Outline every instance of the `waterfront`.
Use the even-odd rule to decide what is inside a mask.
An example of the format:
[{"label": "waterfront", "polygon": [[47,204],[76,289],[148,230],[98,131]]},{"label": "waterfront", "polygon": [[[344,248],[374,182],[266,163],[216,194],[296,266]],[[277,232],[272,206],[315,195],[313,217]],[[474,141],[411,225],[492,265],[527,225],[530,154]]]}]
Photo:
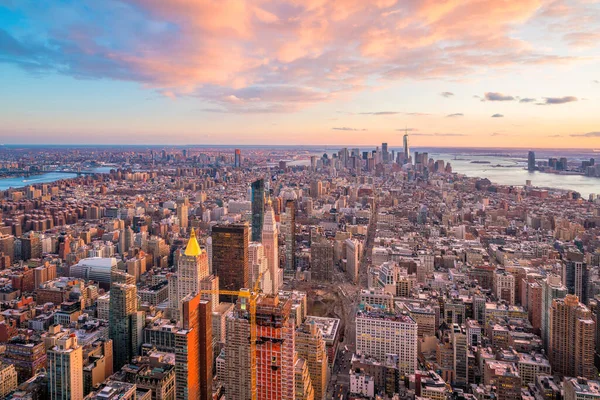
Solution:
[{"label": "waterfront", "polygon": [[[428,152],[429,158],[450,162],[454,172],[471,177],[487,178],[493,183],[503,185],[525,186],[527,180],[531,180],[532,185],[536,187],[577,191],[584,199],[588,199],[590,194],[600,194],[600,178],[580,175],[561,175],[557,174],[527,171],[527,151],[511,149],[487,149],[413,148],[411,153],[420,152]],[[571,163],[595,157],[598,161],[598,153],[593,151],[553,150],[536,150],[539,161],[552,157],[567,156]],[[310,155],[320,157],[326,152],[330,157],[340,149],[336,147],[332,147],[317,150],[313,149]],[[291,166],[310,165],[310,160],[304,159],[287,162]],[[396,152],[403,150],[399,147],[391,147]],[[360,148],[361,153],[366,149]]]},{"label": "waterfront", "polygon": [[[600,194],[600,179],[581,175],[562,175],[538,172],[530,172],[526,170],[526,160],[515,157],[502,157],[468,154],[454,154],[449,152],[429,153],[431,158],[444,160],[451,163],[453,171],[471,177],[477,177],[486,178],[496,184],[521,186],[525,185],[526,181],[530,179],[533,186],[545,188],[553,188],[565,190],[571,190],[579,192],[584,199],[588,199],[591,193]],[[489,161],[489,164],[472,163],[472,161]]]},{"label": "waterfront", "polygon": [[[2,178],[0,178],[0,190],[6,190],[12,188],[20,188],[35,184],[50,183],[65,179],[75,178],[78,175],[76,173],[66,172],[48,172],[37,175],[33,175],[28,177],[21,176],[17,176]],[[100,167],[93,169],[93,172],[102,173],[108,173],[112,167]]]},{"label": "waterfront", "polygon": [[[584,199],[588,199],[590,194],[600,194],[600,178],[588,177],[581,175],[562,175],[538,172],[530,172],[526,170],[527,161],[524,154],[505,149],[496,150],[504,154],[493,155],[492,150],[472,149],[437,149],[415,148],[415,151],[429,151],[429,157],[436,160],[441,159],[451,163],[454,172],[473,177],[487,178],[495,184],[524,186],[527,180],[531,180],[533,186],[545,188],[552,188],[564,190],[571,190],[579,192]],[[35,175],[27,178],[20,176],[0,179],[0,190],[23,187],[33,184],[48,183],[75,177],[76,173],[60,172],[50,172],[39,175]],[[297,160],[289,160],[288,166],[309,165],[311,161],[304,158]],[[321,157],[326,151],[330,156],[334,153],[330,149],[316,150],[312,149],[306,156],[314,155]],[[596,154],[578,154],[569,154],[569,160],[588,159]],[[94,172],[103,173],[108,173],[113,166],[105,166],[93,169]],[[542,157],[554,154],[547,152],[539,152]],[[401,151],[400,147],[392,149],[396,151]],[[272,163],[270,167],[276,167],[277,163]]]}]

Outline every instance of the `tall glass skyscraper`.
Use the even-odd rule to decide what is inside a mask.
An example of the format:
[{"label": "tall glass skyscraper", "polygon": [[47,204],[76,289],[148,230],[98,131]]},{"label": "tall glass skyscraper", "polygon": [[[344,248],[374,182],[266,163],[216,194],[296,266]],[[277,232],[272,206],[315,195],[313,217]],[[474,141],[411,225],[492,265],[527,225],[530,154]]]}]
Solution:
[{"label": "tall glass skyscraper", "polygon": [[536,162],[535,155],[534,151],[529,151],[528,156],[528,170],[531,171],[535,171],[536,167]]},{"label": "tall glass skyscraper", "polygon": [[264,219],[265,197],[265,188],[264,179],[259,179],[251,184],[252,192],[252,241],[256,242],[260,242],[262,238],[263,223]]},{"label": "tall glass skyscraper", "polygon": [[[249,259],[248,226],[245,224],[230,224],[228,225],[217,225],[212,228],[213,271],[219,278],[219,288],[222,290],[239,290],[242,288],[249,288],[250,281],[249,266]],[[222,302],[230,298],[222,296]]]}]

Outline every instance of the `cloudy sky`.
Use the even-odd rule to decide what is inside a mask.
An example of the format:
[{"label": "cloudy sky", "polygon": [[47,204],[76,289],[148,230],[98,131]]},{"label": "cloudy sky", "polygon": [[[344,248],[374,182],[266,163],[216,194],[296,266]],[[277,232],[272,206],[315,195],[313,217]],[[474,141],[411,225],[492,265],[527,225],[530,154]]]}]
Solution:
[{"label": "cloudy sky", "polygon": [[0,143],[287,144],[329,144],[370,145],[385,141],[399,145],[406,128],[414,145],[600,148],[600,0],[183,0],[0,0]]}]

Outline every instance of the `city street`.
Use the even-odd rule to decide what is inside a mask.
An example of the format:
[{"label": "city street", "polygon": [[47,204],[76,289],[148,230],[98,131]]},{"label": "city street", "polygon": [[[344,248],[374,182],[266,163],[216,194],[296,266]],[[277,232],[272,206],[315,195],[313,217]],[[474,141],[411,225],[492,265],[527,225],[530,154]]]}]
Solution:
[{"label": "city street", "polygon": [[350,385],[349,373],[351,366],[351,359],[356,350],[356,331],[355,316],[357,311],[361,289],[367,287],[367,270],[370,263],[370,256],[373,248],[377,214],[377,211],[375,211],[370,223],[365,243],[365,249],[361,261],[361,265],[359,271],[358,285],[349,282],[345,273],[340,270],[336,270],[334,280],[340,282],[336,289],[342,293],[343,305],[343,310],[347,311],[345,320],[344,341],[340,343],[328,390],[328,398],[339,399],[346,399],[349,393]]}]

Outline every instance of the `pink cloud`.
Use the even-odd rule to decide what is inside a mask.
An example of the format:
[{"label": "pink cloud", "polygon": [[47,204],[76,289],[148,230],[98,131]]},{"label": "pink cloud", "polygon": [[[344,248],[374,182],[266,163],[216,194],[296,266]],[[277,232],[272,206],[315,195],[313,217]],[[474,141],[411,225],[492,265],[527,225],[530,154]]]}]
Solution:
[{"label": "pink cloud", "polygon": [[214,110],[240,110],[246,112],[292,111],[318,103],[346,97],[367,88],[380,87],[401,79],[462,79],[492,68],[508,68],[540,64],[555,64],[582,60],[567,54],[541,51],[522,37],[516,35],[516,28],[533,20],[540,24],[557,24],[571,46],[588,45],[598,40],[597,32],[581,32],[570,29],[571,19],[586,9],[588,23],[595,14],[589,12],[590,5],[571,2],[536,0],[242,0],[126,0],[120,2],[105,0],[94,7],[114,7],[119,18],[119,30],[114,30],[82,20],[60,25],[52,32],[64,40],[56,64],[69,66],[68,73],[85,77],[103,77],[136,81],[169,97],[196,96],[215,104]]}]

